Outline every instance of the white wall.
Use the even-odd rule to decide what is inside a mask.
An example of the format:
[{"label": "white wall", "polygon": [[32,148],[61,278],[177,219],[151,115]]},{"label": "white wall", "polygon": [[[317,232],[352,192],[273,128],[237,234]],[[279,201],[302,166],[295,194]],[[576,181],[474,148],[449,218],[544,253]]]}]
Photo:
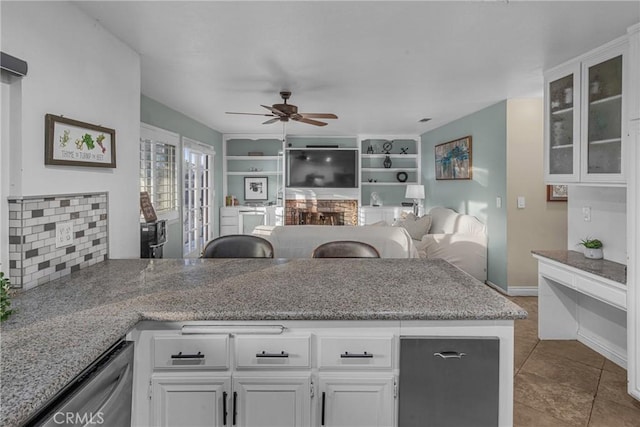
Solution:
[{"label": "white wall", "polygon": [[[11,182],[12,196],[46,195],[105,191],[109,193],[109,258],[133,258],[139,256],[139,194],[138,185],[139,163],[140,85],[140,59],[136,53],[69,2],[1,2],[2,51],[27,61],[29,70],[22,82],[22,106],[21,139],[11,141],[11,156],[21,158],[21,162],[12,164],[12,175],[18,182]],[[116,129],[116,169],[76,167],[44,166],[44,116],[48,113]]]},{"label": "white wall", "polygon": [[[581,251],[583,247],[575,245],[582,239],[587,237],[596,238],[603,242],[604,258],[615,262],[627,264],[626,219],[626,188],[608,187],[594,187],[571,185],[568,190],[568,240],[567,249]],[[586,222],[583,218],[583,207],[591,207],[591,222]]]}]

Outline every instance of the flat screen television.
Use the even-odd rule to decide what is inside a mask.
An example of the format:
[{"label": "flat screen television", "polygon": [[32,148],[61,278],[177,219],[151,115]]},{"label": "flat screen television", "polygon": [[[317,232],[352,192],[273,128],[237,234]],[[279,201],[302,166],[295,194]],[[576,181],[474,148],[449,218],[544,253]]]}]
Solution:
[{"label": "flat screen television", "polygon": [[358,188],[358,149],[289,149],[287,153],[287,187],[318,188]]}]

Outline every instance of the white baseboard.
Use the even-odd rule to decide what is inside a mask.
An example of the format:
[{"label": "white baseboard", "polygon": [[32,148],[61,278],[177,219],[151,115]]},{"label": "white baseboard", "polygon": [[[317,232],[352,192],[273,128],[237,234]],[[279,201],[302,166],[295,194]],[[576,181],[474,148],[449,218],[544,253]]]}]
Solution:
[{"label": "white baseboard", "polygon": [[506,290],[488,280],[485,283],[504,295],[513,296],[538,296],[538,288],[534,287],[514,286],[510,287]]},{"label": "white baseboard", "polygon": [[606,342],[601,338],[596,336],[590,336],[589,334],[582,331],[578,331],[577,340],[601,355],[625,369],[627,369],[627,363],[626,352],[612,343]]},{"label": "white baseboard", "polygon": [[532,287],[532,286],[513,286],[508,288],[508,295],[513,296],[538,296],[538,287],[536,286]]}]

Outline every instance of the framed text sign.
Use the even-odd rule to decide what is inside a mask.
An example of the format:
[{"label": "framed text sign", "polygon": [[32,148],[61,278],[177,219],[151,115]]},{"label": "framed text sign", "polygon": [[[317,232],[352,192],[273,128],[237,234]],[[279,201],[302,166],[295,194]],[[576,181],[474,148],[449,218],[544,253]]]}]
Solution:
[{"label": "framed text sign", "polygon": [[115,130],[58,116],[47,114],[45,118],[45,165],[83,166],[112,168],[116,168],[116,153]]}]

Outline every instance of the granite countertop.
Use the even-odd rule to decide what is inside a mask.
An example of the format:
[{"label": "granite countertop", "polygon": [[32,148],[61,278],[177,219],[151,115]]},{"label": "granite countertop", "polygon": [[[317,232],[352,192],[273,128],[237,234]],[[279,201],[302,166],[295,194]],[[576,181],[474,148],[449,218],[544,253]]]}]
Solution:
[{"label": "granite countertop", "polygon": [[16,312],[0,327],[2,340],[0,422],[2,426],[18,425],[141,320],[174,321],[205,320],[470,320],[522,319],[528,313],[501,295],[445,261],[417,259],[295,259],[207,259],[179,260],[161,259],[157,260],[108,260],[31,290],[18,292],[13,297],[12,307]]},{"label": "granite countertop", "polygon": [[626,265],[603,259],[597,260],[586,258],[583,253],[577,251],[565,250],[534,250],[532,253],[561,263],[610,280],[626,285]]}]

